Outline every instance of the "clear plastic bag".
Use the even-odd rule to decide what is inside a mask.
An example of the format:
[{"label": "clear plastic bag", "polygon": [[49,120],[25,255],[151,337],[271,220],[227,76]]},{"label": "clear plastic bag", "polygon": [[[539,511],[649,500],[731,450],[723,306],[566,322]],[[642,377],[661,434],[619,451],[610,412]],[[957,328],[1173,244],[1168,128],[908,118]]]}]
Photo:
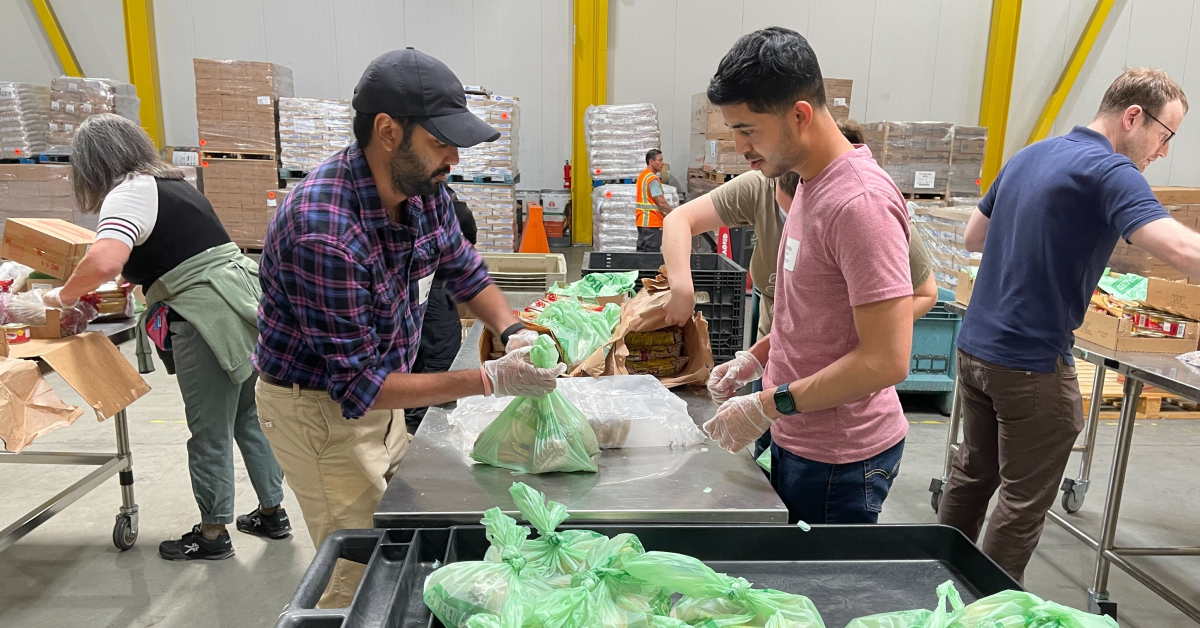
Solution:
[{"label": "clear plastic bag", "polygon": [[[516,397],[495,420],[482,431],[476,440],[470,454],[471,458],[478,462],[526,473],[597,471],[595,458],[600,453],[595,434],[582,413],[557,391],[552,391],[541,398]],[[542,335],[534,344],[529,356],[534,365],[543,368],[552,368],[558,363],[558,351],[552,338]]]},{"label": "clear plastic bag", "polygon": [[0,264],[0,292],[11,293],[15,293],[23,289],[33,269],[18,262],[14,261],[5,261]]},{"label": "clear plastic bag", "polygon": [[[520,526],[497,507],[486,511],[481,523],[485,526],[487,539],[500,555],[500,561],[469,561],[448,564],[432,572],[426,580],[423,595],[424,603],[447,627],[464,628],[472,617],[481,614],[489,614],[501,617],[508,602],[520,599],[537,599],[552,592],[549,585],[529,567],[521,550],[530,532],[528,528]],[[521,626],[521,623],[504,625]]]},{"label": "clear plastic bag", "polygon": [[[626,375],[595,378],[587,377],[560,379],[556,390],[581,411],[592,428],[601,449],[636,447],[671,447],[695,445],[706,442],[706,437],[688,414],[687,403],[664,387],[653,375]],[[460,440],[460,446],[467,454],[471,451],[479,434],[512,402],[512,397],[471,396],[459,400],[457,407],[448,415],[448,421]]]},{"label": "clear plastic bag", "polygon": [[806,597],[770,589],[754,589],[748,581],[715,572],[696,558],[668,552],[648,552],[644,555],[628,558],[624,564],[625,571],[635,578],[661,585],[667,590],[682,593],[682,597],[671,610],[671,616],[692,625],[720,627],[745,626],[763,628],[825,628],[815,605]]}]

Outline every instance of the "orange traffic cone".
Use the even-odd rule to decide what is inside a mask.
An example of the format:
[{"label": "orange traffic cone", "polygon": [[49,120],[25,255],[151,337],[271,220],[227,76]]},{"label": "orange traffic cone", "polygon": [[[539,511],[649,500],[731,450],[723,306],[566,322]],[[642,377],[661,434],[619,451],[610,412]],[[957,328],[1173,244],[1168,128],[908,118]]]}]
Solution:
[{"label": "orange traffic cone", "polygon": [[528,208],[524,231],[519,250],[522,253],[549,253],[548,241],[543,223],[543,207],[539,204],[530,204]]}]

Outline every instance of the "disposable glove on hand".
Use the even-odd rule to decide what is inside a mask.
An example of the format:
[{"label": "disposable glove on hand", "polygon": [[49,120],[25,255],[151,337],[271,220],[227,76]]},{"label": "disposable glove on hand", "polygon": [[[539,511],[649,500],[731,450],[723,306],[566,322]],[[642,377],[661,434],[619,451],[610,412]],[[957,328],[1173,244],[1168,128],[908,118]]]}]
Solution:
[{"label": "disposable glove on hand", "polygon": [[61,298],[61,287],[55,287],[45,292],[42,298],[43,302],[46,306],[58,309],[67,309],[76,305],[80,301],[77,299],[69,302],[65,301]]},{"label": "disposable glove on hand", "polygon": [[707,385],[712,398],[717,404],[722,404],[735,396],[741,387],[762,377],[765,368],[750,351],[738,351],[734,359],[719,365],[713,369],[708,380]]},{"label": "disposable glove on hand", "polygon": [[555,379],[566,371],[566,365],[559,363],[552,369],[539,368],[533,365],[530,360],[531,347],[523,347],[507,354],[502,358],[485,362],[482,367],[484,372],[489,379],[495,396],[509,396],[540,397],[555,389],[556,384]]},{"label": "disposable glove on hand", "polygon": [[759,392],[747,395],[734,397],[722,404],[714,417],[703,425],[703,431],[722,448],[732,453],[736,453],[754,441],[770,428],[775,420],[768,417],[762,405]]},{"label": "disposable glove on hand", "polygon": [[524,329],[510,336],[506,344],[505,349],[506,353],[511,353],[523,347],[531,347],[538,338],[539,333],[531,329]]}]

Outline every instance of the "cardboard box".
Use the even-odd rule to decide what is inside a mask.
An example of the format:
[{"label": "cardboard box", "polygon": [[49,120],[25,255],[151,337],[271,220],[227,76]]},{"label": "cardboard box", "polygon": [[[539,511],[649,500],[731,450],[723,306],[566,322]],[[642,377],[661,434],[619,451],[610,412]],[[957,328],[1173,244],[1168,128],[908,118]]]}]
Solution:
[{"label": "cardboard box", "polygon": [[827,109],[836,121],[843,121],[849,118],[853,80],[848,79],[823,78]]},{"label": "cardboard box", "polygon": [[1152,277],[1148,279],[1146,305],[1156,309],[1194,320],[1200,320],[1200,286]]},{"label": "cardboard box", "polygon": [[1089,309],[1085,314],[1083,325],[1074,332],[1076,338],[1094,343],[1103,347],[1119,351],[1180,354],[1197,350],[1197,325],[1186,325],[1184,338],[1146,338],[1133,336],[1133,322]]},{"label": "cardboard box", "polygon": [[242,247],[251,248],[261,247],[268,223],[274,212],[267,204],[269,192],[275,191],[278,195],[279,177],[276,162],[272,159],[209,159],[204,168],[205,194],[233,241]]},{"label": "cardboard box", "polygon": [[37,339],[9,346],[9,358],[40,358],[52,367],[56,373],[81,396],[94,411],[98,419],[109,418],[149,392],[150,388],[134,367],[108,339],[95,331],[65,338]]},{"label": "cardboard box", "polygon": [[1152,186],[1152,191],[1158,199],[1163,205],[1193,205],[1200,204],[1200,187]]},{"label": "cardboard box", "polygon": [[56,278],[68,278],[95,239],[95,232],[59,219],[23,218],[9,218],[5,224],[3,243],[0,247],[0,257],[16,261]]},{"label": "cardboard box", "polygon": [[208,59],[192,59],[196,84],[196,100],[199,141],[202,151],[225,152],[263,152],[277,154],[279,150],[277,127],[279,97],[294,97],[294,86],[291,69],[272,63]]},{"label": "cardboard box", "polygon": [[98,214],[85,214],[76,207],[70,180],[70,164],[0,164],[0,226],[6,218],[57,218],[93,230],[98,226]]},{"label": "cardboard box", "polygon": [[958,273],[958,279],[955,292],[955,301],[965,305],[969,304],[973,291],[975,280],[967,271],[960,270]]}]

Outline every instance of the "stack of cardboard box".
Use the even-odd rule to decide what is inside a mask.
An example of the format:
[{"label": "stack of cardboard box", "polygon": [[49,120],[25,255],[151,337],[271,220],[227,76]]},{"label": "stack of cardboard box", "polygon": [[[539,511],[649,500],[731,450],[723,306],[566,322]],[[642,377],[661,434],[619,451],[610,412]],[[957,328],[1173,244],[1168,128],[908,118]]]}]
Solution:
[{"label": "stack of cardboard box", "polygon": [[0,227],[8,218],[58,218],[94,230],[98,223],[98,214],[84,214],[76,208],[69,177],[71,166],[64,164],[0,164]]},{"label": "stack of cardboard box", "polygon": [[955,195],[975,197],[979,196],[978,182],[986,143],[986,127],[962,127],[946,122],[906,122],[884,121],[863,124],[864,140],[877,161],[892,178],[902,192],[910,194]]},{"label": "stack of cardboard box", "polygon": [[951,171],[948,177],[948,195],[953,196],[977,197],[981,195],[980,181],[987,140],[987,127],[955,125],[951,156]]},{"label": "stack of cardboard box", "polygon": [[976,206],[941,207],[933,203],[922,203],[913,208],[912,225],[918,230],[931,257],[933,274],[938,285],[954,291],[958,285],[960,271],[972,267],[978,267],[982,254],[967,251],[964,242],[964,236],[967,223]]},{"label": "stack of cardboard box", "polygon": [[277,164],[274,160],[254,159],[210,159],[205,162],[204,178],[205,194],[232,240],[240,246],[246,248],[257,248],[261,246],[271,214],[263,205],[262,199],[268,190],[274,190],[279,187],[279,174]]},{"label": "stack of cardboard box", "polygon": [[140,102],[134,85],[109,79],[95,78],[62,77],[51,80],[50,93],[49,128],[46,138],[46,153],[69,153],[76,129],[90,116],[101,113],[115,113],[136,122],[140,121],[139,114]]},{"label": "stack of cardboard box", "polygon": [[481,251],[502,252],[514,252],[516,245],[516,202],[514,185],[475,184],[455,183],[453,187],[459,200],[465,202],[471,210],[476,222],[477,232],[477,241],[476,248]]},{"label": "stack of cardboard box", "polygon": [[473,147],[459,149],[459,163],[452,168],[452,173],[469,177],[478,175],[491,176],[516,176],[519,172],[518,162],[519,150],[520,115],[519,99],[515,97],[487,94],[467,94],[468,110],[500,132],[500,137],[496,141],[482,143]]},{"label": "stack of cardboard box", "polygon": [[570,222],[570,217],[567,213],[567,207],[571,196],[569,190],[544,190],[540,195],[540,199],[543,210],[543,224],[548,238],[563,238],[569,236]]},{"label": "stack of cardboard box", "polygon": [[353,141],[352,126],[352,110],[348,101],[283,97],[279,99],[279,127],[281,168],[309,173],[326,159],[347,146]]},{"label": "stack of cardboard box", "polygon": [[826,106],[835,120],[840,122],[849,119],[850,105],[853,81],[849,79],[841,79],[823,78],[826,101]]},{"label": "stack of cardboard box", "polygon": [[48,125],[50,106],[50,90],[46,85],[17,82],[0,82],[0,159],[11,159],[30,158],[44,151]]},{"label": "stack of cardboard box", "polygon": [[725,123],[723,116],[708,100],[704,92],[692,96],[691,104],[689,170],[705,169],[712,172],[731,173],[740,173],[749,169],[748,163],[743,156],[736,151],[733,140],[733,132]]},{"label": "stack of cardboard box", "polygon": [[[1186,281],[1190,283],[1200,285],[1200,276],[1186,276],[1148,252],[1121,239],[1116,246],[1109,261],[1109,265],[1112,271],[1120,273],[1132,273],[1148,277],[1155,277],[1175,281]],[[1174,187],[1153,187],[1156,196],[1173,218],[1193,230],[1200,228],[1200,188]]]}]

